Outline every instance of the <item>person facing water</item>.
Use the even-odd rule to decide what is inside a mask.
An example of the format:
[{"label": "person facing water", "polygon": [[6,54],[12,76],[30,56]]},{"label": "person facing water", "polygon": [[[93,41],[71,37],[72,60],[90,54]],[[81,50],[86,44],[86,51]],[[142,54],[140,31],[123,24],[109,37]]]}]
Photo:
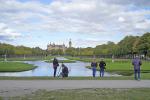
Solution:
[{"label": "person facing water", "polygon": [[104,72],[106,68],[106,66],[105,68],[106,64],[104,60],[102,59],[104,58],[102,58],[99,64],[100,70],[100,77],[104,77]]},{"label": "person facing water", "polygon": [[68,72],[69,74],[68,67],[67,66],[62,63],[62,77],[68,77]]},{"label": "person facing water", "polygon": [[95,77],[96,73],[97,63],[95,59],[93,59],[93,62],[92,60],[91,65],[93,73],[93,77]]},{"label": "person facing water", "polygon": [[58,60],[55,58],[54,57],[53,63],[54,75],[53,74],[54,78],[56,76],[57,68],[59,65]]},{"label": "person facing water", "polygon": [[142,63],[139,57],[137,56],[132,60],[132,64],[134,67],[134,76],[135,80],[140,80],[140,67],[142,64]]}]

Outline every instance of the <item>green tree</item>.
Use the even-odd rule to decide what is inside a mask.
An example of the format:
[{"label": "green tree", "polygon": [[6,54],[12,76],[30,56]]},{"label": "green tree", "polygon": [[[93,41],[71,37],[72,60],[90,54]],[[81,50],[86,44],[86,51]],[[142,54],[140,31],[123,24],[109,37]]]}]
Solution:
[{"label": "green tree", "polygon": [[118,51],[119,53],[125,55],[130,54],[134,54],[138,53],[137,46],[139,41],[139,37],[137,36],[126,36],[125,38],[118,43],[119,48]]},{"label": "green tree", "polygon": [[150,53],[150,33],[146,33],[142,36],[141,37],[138,44],[138,50],[146,56],[148,55],[146,54],[150,55],[149,51]]}]

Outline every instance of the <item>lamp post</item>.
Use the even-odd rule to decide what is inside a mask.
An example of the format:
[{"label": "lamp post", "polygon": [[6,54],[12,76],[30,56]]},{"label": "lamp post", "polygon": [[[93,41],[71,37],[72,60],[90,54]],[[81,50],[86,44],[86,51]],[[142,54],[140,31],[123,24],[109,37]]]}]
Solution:
[{"label": "lamp post", "polygon": [[24,61],[26,58],[24,53],[24,55]]},{"label": "lamp post", "polygon": [[7,61],[7,50],[5,50],[4,61]]}]

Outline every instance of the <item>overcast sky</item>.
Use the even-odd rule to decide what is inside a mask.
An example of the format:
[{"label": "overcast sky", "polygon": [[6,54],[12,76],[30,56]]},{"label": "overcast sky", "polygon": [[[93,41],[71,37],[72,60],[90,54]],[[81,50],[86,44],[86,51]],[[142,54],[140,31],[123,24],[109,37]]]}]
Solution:
[{"label": "overcast sky", "polygon": [[150,32],[150,0],[0,0],[0,42],[13,44],[14,45],[22,45],[30,47],[34,47],[38,46],[44,49],[46,49],[48,42],[54,42],[57,44],[61,44],[65,43],[68,47],[68,42],[71,37],[71,39],[74,47],[94,47],[100,44],[107,43],[108,41],[112,41],[116,43],[128,35],[141,35],[146,32]]}]

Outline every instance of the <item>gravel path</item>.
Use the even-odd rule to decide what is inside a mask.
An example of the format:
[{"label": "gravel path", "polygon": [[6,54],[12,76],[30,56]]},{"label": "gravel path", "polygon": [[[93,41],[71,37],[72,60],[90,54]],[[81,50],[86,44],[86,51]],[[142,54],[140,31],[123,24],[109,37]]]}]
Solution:
[{"label": "gravel path", "polygon": [[13,96],[17,96],[31,93],[37,90],[41,89],[45,89],[51,91],[49,90],[66,89],[72,89],[89,88],[150,88],[150,80],[143,80],[139,81],[131,80],[0,80],[0,96],[4,97]]}]

